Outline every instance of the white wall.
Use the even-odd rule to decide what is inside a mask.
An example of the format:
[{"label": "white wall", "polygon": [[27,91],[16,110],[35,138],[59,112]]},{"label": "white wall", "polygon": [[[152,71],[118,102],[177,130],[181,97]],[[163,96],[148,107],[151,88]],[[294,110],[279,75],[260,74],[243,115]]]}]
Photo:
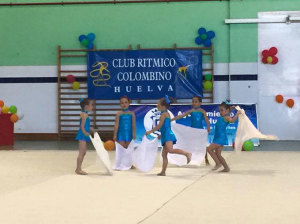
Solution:
[{"label": "white wall", "polygon": [[[275,24],[258,24],[258,56],[260,59],[262,50],[267,49],[273,46],[277,47],[278,51],[276,56],[279,58],[279,62],[275,65],[265,65],[259,61],[258,66],[259,100],[258,108],[260,127],[263,133],[277,135],[282,140],[300,140],[300,56],[300,23],[286,24],[279,23]],[[262,12],[258,14],[258,18],[286,18],[287,15],[296,16],[300,16],[300,12]],[[285,103],[279,104],[275,102],[275,96],[278,94],[283,95],[285,100],[291,97],[295,102],[295,106],[292,108],[288,108]]]}]

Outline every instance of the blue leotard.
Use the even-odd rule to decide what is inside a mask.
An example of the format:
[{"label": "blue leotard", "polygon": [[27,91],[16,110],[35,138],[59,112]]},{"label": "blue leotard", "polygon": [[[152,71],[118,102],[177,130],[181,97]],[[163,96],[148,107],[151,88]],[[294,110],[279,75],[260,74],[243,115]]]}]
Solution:
[{"label": "blue leotard", "polygon": [[199,129],[203,129],[203,125],[204,117],[202,111],[192,111],[191,114],[191,127]]},{"label": "blue leotard", "polygon": [[166,117],[164,120],[164,122],[160,129],[161,133],[161,143],[163,147],[167,141],[172,141],[174,145],[175,144],[176,144],[177,139],[176,138],[175,134],[172,132],[171,127],[171,122],[170,118]]},{"label": "blue leotard", "polygon": [[132,114],[130,113],[121,113],[119,119],[119,126],[117,134],[117,140],[120,141],[130,142],[131,141],[133,137],[132,136]]},{"label": "blue leotard", "polygon": [[[80,119],[80,126],[75,139],[78,140],[89,142],[90,140],[89,136],[84,135],[84,134],[81,129],[81,125],[82,119]],[[87,117],[85,122],[84,129],[88,134],[90,131],[90,119],[91,118]],[[87,113],[87,111],[84,111],[82,112]]]},{"label": "blue leotard", "polygon": [[217,121],[215,126],[215,130],[214,134],[213,143],[221,145],[227,145],[228,143],[227,135],[226,134],[226,128],[229,123],[230,122],[226,121],[224,117],[219,117]]}]

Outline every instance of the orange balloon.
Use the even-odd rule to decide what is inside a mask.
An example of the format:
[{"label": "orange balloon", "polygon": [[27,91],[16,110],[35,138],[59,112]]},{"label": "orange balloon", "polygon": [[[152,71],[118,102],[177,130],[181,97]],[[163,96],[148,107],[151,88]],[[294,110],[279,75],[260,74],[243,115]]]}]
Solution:
[{"label": "orange balloon", "polygon": [[110,140],[106,141],[104,144],[104,148],[109,151],[114,150],[115,149],[115,145],[114,141]]},{"label": "orange balloon", "polygon": [[4,105],[4,101],[0,100],[0,107],[3,107]]},{"label": "orange balloon", "polygon": [[282,95],[276,95],[275,99],[277,103],[282,103],[284,99]]},{"label": "orange balloon", "polygon": [[292,108],[294,105],[294,100],[293,99],[289,99],[286,101],[286,105],[290,108]]},{"label": "orange balloon", "polygon": [[11,122],[16,123],[18,120],[18,116],[16,114],[12,114],[10,118]]}]

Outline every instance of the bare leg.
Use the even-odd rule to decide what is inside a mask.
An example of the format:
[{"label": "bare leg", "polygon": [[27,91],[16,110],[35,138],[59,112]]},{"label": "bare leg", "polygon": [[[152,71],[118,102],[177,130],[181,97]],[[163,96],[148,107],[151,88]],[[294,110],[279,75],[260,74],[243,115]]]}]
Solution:
[{"label": "bare leg", "polygon": [[79,153],[77,159],[77,166],[75,172],[80,175],[87,175],[87,173],[81,170],[83,169],[81,168],[84,157],[86,153],[86,142],[84,141],[79,140]]},{"label": "bare leg", "polygon": [[221,163],[218,158],[215,151],[219,146],[219,145],[212,143],[206,148],[207,151],[213,159],[214,160],[216,164],[214,168],[212,169],[214,170],[218,169],[221,165]]},{"label": "bare leg", "polygon": [[216,150],[216,154],[219,160],[224,167],[225,168],[221,171],[219,172],[229,172],[230,170],[230,169],[224,158],[223,158],[221,154],[223,146],[222,148],[222,146],[217,149]]},{"label": "bare leg", "polygon": [[168,150],[167,150],[165,145],[162,152],[163,162],[162,169],[160,173],[156,174],[159,176],[164,176],[166,175],[166,171],[168,163],[168,157],[167,159]]},{"label": "bare leg", "polygon": [[169,141],[164,144],[168,147],[167,148],[169,153],[176,154],[180,154],[186,156],[187,160],[187,164],[191,161],[192,153],[189,153],[181,149],[173,149],[173,142]]},{"label": "bare leg", "polygon": [[207,166],[210,165],[208,158],[208,154],[207,156],[208,153],[206,151],[205,158],[205,162]]}]

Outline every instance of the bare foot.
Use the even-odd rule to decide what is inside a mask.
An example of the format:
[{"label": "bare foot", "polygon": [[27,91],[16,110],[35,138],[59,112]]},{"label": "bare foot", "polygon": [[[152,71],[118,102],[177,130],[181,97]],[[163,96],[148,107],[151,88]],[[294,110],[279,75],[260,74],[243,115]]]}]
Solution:
[{"label": "bare foot", "polygon": [[89,175],[87,173],[81,170],[75,170],[75,173],[79,175]]},{"label": "bare foot", "polygon": [[161,172],[162,173],[158,173],[157,176],[166,176],[166,174]]},{"label": "bare foot", "polygon": [[226,169],[224,169],[218,172],[230,172],[230,169],[228,168]]},{"label": "bare foot", "polygon": [[219,164],[216,164],[214,168],[211,170],[217,170],[223,165]]},{"label": "bare foot", "polygon": [[191,160],[192,154],[193,153],[188,153],[186,157],[187,157],[187,164],[189,164]]}]

